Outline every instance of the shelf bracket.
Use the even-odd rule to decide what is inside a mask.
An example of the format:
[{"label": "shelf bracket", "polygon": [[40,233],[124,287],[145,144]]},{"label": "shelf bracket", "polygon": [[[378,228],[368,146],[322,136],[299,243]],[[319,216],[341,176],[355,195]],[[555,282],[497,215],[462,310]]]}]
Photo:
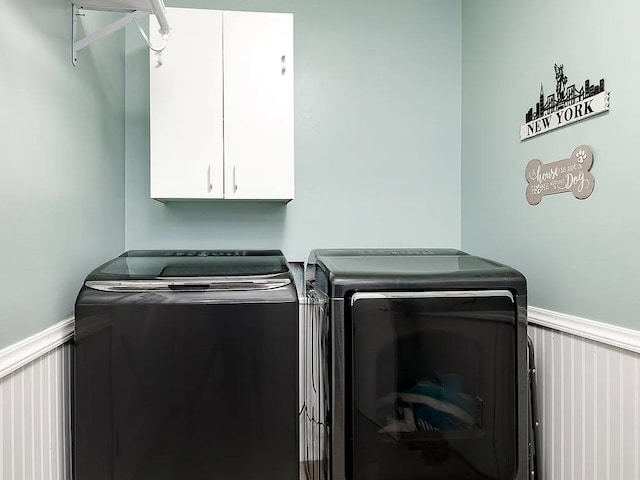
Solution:
[{"label": "shelf bracket", "polygon": [[138,10],[126,13],[124,16],[99,30],[80,39],[77,39],[77,35],[78,17],[84,15],[78,12],[80,9],[74,3],[72,6],[72,62],[74,66],[77,65],[77,52],[99,39],[107,36],[125,27],[135,20],[149,14],[149,12],[139,11]]}]

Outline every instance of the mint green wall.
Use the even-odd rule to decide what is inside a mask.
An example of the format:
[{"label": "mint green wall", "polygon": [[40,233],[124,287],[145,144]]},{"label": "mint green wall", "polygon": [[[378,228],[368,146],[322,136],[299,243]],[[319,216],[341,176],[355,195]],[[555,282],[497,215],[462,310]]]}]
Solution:
[{"label": "mint green wall", "polygon": [[[96,265],[122,250],[124,241],[124,38],[122,34],[109,38],[81,53],[78,68],[71,65],[71,4],[66,0],[4,0],[0,5],[0,159],[0,349],[46,328],[72,313],[74,301],[84,276]],[[81,23],[90,31],[112,15],[106,14],[95,20],[88,13]]]},{"label": "mint green wall", "polygon": [[[639,310],[636,243],[640,237],[635,181],[640,175],[640,162],[636,162],[640,69],[633,48],[640,40],[636,25],[640,4],[619,0],[605,4],[591,0],[516,2],[509,0],[405,0],[399,1],[225,0],[168,2],[174,6],[295,12],[296,61],[296,199],[288,205],[252,203],[157,203],[148,197],[148,52],[134,27],[122,32],[100,41],[81,53],[79,67],[70,65],[70,4],[65,0],[7,0],[0,8],[1,93],[0,140],[3,150],[0,183],[0,275],[0,348],[41,330],[70,314],[81,280],[91,268],[126,248],[281,247],[293,261],[304,259],[309,249],[318,246],[460,246],[471,252],[495,258],[521,269],[528,277],[532,305],[638,329],[634,313]],[[563,62],[570,83],[605,77],[613,98],[609,113],[522,143],[517,132],[526,110],[534,103],[542,80],[548,93],[554,89],[553,63]],[[534,208],[525,201],[524,165],[535,156],[547,163],[566,156],[580,142],[591,145],[595,153],[595,193],[583,202],[565,194],[546,198]],[[114,18],[110,14],[89,12],[80,22],[90,32]],[[26,287],[36,285],[36,295]]]},{"label": "mint green wall", "polygon": [[[72,312],[75,295],[87,271],[125,248],[282,247],[292,260],[304,259],[309,249],[318,246],[460,246],[471,252],[500,260],[521,269],[528,277],[532,305],[638,329],[634,315],[640,308],[636,245],[640,237],[635,180],[640,175],[640,162],[636,161],[640,70],[633,48],[640,40],[636,24],[640,3],[616,0],[605,4],[591,0],[516,2],[509,0],[415,0],[389,1],[234,0],[168,2],[174,6],[295,12],[296,61],[296,199],[288,205],[190,202],[162,205],[148,198],[148,52],[134,27],[122,31],[81,51],[79,67],[70,65],[70,6],[66,0],[7,0],[0,8],[1,93],[0,140],[3,150],[0,183],[0,275],[0,348],[41,330]],[[527,109],[534,104],[542,80],[548,93],[554,90],[553,63],[564,63],[570,83],[605,78],[612,93],[611,112],[521,143],[517,131]],[[579,202],[567,194],[544,198],[540,206],[530,208],[525,199],[524,165],[533,157],[548,162],[563,158],[582,142],[594,148],[596,188],[591,198]],[[80,21],[89,33],[115,17],[90,11]]]},{"label": "mint green wall", "polygon": [[135,28],[127,31],[126,248],[282,248],[291,260],[304,260],[311,248],[342,246],[460,246],[460,112],[461,64],[460,0],[352,0],[348,1],[278,0],[260,1],[256,0],[200,1],[167,2],[168,6],[291,12],[295,14],[296,199],[289,204],[177,203],[161,204],[149,198],[148,53]]},{"label": "mint green wall", "polygon": [[[640,162],[637,155],[640,150],[640,64],[636,52],[640,37],[637,20],[640,16],[640,4],[632,1],[614,0],[607,2],[587,0],[516,2],[512,0],[463,1],[462,246],[468,251],[494,258],[519,268],[529,279],[530,305],[633,328],[640,329],[640,287],[638,243],[640,239],[639,194]],[[527,109],[535,104],[542,81],[547,94],[555,91],[553,64],[564,63],[568,84],[604,78],[611,93],[611,112],[520,143],[518,132]],[[538,158],[545,163],[568,157],[576,146],[583,143],[591,146],[594,152],[595,191],[590,198],[580,202],[568,194],[545,197],[540,205],[532,207],[526,203],[524,169],[529,159]]]}]

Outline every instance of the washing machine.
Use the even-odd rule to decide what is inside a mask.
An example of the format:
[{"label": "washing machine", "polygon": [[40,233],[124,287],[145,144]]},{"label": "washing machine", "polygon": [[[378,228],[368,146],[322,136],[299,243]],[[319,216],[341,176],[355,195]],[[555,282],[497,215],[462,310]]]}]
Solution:
[{"label": "washing machine", "polygon": [[74,480],[298,480],[299,317],[297,292],[286,260],[281,251],[170,251],[129,251],[94,270],[85,280],[76,302],[75,327],[73,416],[73,462]]},{"label": "washing machine", "polygon": [[305,321],[305,351],[310,352],[308,385],[303,385],[304,407],[308,414],[302,433],[308,460],[304,462],[308,478],[338,480],[523,480],[530,477],[529,460],[526,293],[525,277],[511,267],[451,249],[312,250],[305,273],[309,315]]}]

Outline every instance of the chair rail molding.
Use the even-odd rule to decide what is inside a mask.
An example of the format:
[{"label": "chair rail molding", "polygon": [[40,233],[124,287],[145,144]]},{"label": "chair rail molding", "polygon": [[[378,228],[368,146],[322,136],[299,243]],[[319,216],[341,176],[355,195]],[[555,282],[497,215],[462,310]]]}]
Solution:
[{"label": "chair rail molding", "polygon": [[75,318],[71,316],[38,333],[19,342],[9,346],[0,351],[0,379],[6,376],[51,351],[70,340],[74,334]]},{"label": "chair rail molding", "polygon": [[534,307],[528,307],[528,323],[537,325],[589,339],[636,353],[640,353],[640,331],[595,321],[575,316]]}]

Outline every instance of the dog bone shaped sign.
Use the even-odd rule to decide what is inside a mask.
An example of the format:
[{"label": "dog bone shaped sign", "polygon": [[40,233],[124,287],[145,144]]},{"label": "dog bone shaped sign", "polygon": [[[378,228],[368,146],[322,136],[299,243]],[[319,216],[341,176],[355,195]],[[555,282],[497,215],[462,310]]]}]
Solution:
[{"label": "dog bone shaped sign", "polygon": [[528,184],[526,194],[527,200],[530,205],[536,205],[540,203],[543,196],[560,193],[571,192],[577,199],[584,199],[590,196],[594,188],[595,179],[589,171],[593,164],[593,152],[587,145],[581,145],[574,150],[569,158],[546,164],[537,159],[532,160],[527,164],[525,175]]}]

